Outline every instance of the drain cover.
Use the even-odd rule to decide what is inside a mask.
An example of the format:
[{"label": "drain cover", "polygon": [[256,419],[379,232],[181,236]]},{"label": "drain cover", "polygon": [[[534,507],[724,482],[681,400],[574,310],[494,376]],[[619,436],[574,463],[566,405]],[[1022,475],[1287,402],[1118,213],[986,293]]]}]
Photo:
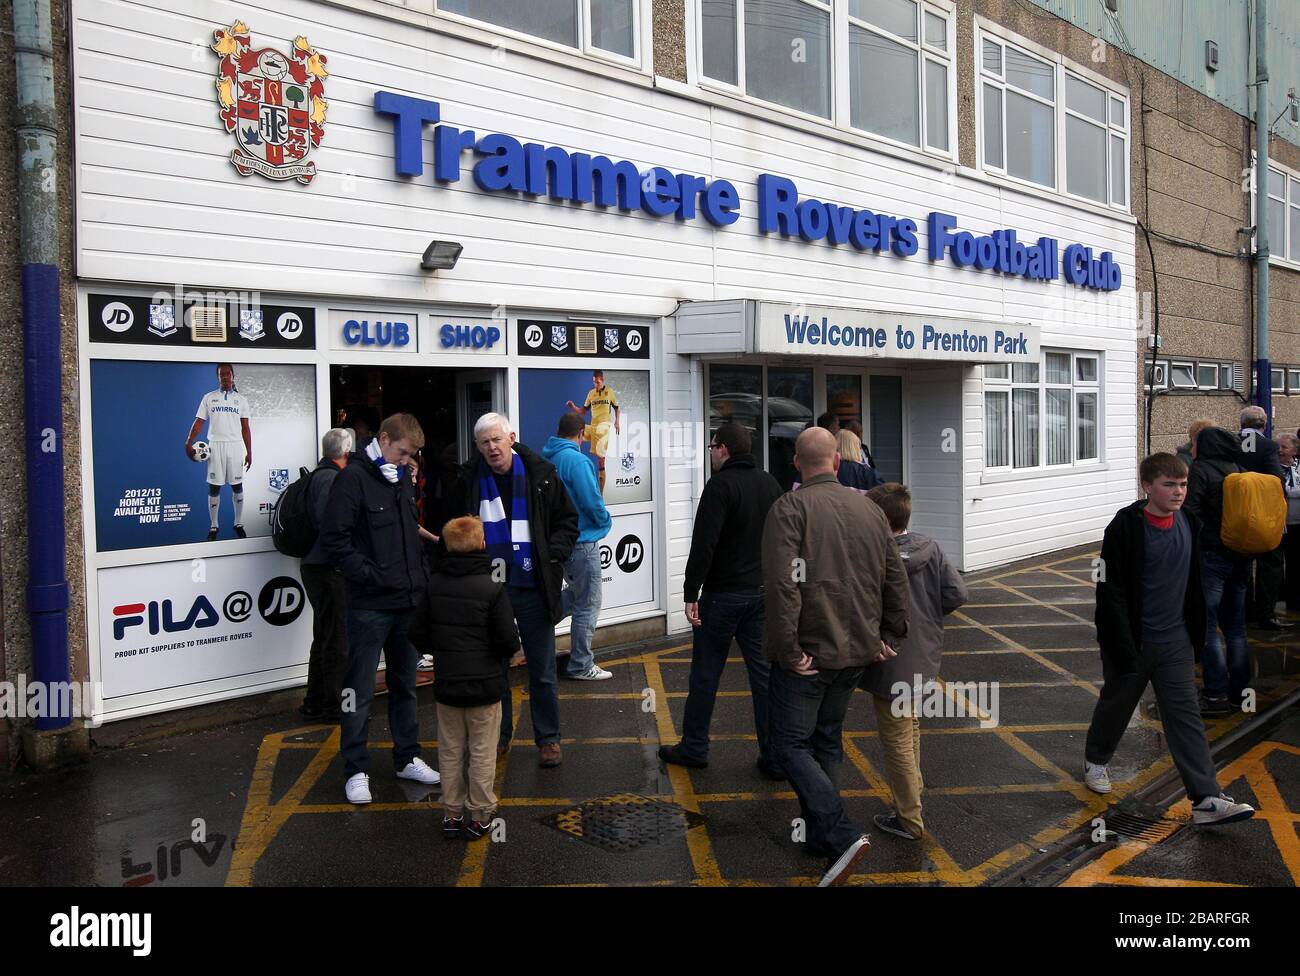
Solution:
[{"label": "drain cover", "polygon": [[702,815],[688,811],[675,804],[636,794],[620,793],[593,799],[555,814],[541,818],[542,823],[603,849],[619,852],[634,850],[647,844],[658,844],[706,821]]},{"label": "drain cover", "polygon": [[1160,809],[1148,804],[1126,801],[1107,809],[1103,817],[1106,829],[1122,836],[1151,843],[1157,843],[1169,838],[1185,826],[1183,822],[1166,818]]}]

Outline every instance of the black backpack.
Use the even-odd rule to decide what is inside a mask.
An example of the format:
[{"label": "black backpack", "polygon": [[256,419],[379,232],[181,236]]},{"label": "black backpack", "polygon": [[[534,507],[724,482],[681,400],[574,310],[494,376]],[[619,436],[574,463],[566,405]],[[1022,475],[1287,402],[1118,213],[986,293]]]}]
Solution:
[{"label": "black backpack", "polygon": [[314,514],[310,505],[309,487],[311,478],[319,468],[311,470],[300,466],[300,476],[280,495],[273,508],[271,515],[272,538],[275,548],[283,554],[297,558],[305,557],[312,548],[318,537],[319,527],[314,524]]}]

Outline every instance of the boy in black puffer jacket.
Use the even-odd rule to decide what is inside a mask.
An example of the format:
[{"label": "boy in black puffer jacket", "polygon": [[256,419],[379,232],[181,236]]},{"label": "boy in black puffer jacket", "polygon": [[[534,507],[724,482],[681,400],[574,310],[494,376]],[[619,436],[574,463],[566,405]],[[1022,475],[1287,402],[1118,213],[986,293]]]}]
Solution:
[{"label": "boy in black puffer jacket", "polygon": [[463,833],[473,840],[485,835],[498,803],[493,788],[496,770],[496,750],[502,716],[501,699],[507,686],[502,664],[521,647],[506,587],[494,577],[485,549],[484,529],[478,517],[462,517],[447,522],[441,535],[448,552],[429,581],[423,601],[413,614],[410,638],[420,652],[434,654],[434,679],[442,786],[444,836],[453,840]]}]

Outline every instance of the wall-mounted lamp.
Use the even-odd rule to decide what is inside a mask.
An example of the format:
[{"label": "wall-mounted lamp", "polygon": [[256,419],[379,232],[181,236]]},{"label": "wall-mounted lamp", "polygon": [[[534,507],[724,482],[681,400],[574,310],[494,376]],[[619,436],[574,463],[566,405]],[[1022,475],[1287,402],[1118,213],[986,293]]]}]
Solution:
[{"label": "wall-mounted lamp", "polygon": [[449,270],[455,267],[463,248],[459,242],[451,241],[433,240],[426,249],[421,260],[421,268],[428,271]]}]

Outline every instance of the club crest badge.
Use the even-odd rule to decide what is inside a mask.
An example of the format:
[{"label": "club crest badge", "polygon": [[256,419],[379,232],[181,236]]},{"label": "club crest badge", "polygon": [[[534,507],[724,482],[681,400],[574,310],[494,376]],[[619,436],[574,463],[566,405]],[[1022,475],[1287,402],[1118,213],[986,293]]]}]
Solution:
[{"label": "club crest badge", "polygon": [[271,491],[278,494],[283,492],[289,487],[289,470],[285,468],[268,469],[268,486]]},{"label": "club crest badge", "polygon": [[634,453],[630,452],[623,454],[620,458],[620,462],[623,470],[630,472],[635,469],[636,463]]},{"label": "club crest badge", "polygon": [[231,27],[214,30],[211,48],[221,58],[216,83],[220,119],[238,142],[229,159],[242,176],[257,173],[275,181],[294,179],[308,185],[316,174],[316,164],[307,158],[323,139],[327,102],[323,99],[326,57],[311,47],[306,37],[297,36],[288,54],[272,48],[253,49],[247,25],[237,20]]}]

